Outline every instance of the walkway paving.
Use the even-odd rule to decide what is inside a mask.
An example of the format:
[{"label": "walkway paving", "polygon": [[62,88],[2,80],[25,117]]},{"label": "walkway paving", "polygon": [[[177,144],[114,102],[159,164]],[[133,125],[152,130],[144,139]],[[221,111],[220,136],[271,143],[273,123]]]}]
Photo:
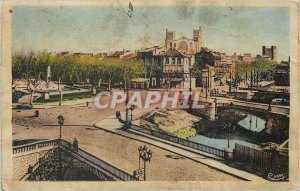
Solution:
[{"label": "walkway paving", "polygon": [[[113,115],[95,124],[95,127],[121,135],[139,141],[144,142],[163,149],[167,150],[195,161],[206,165],[223,172],[245,180],[256,181],[267,181],[260,177],[250,173],[230,167],[224,164],[224,159],[221,158],[208,153],[207,153],[191,148],[175,143],[154,137],[137,131],[131,129],[126,131],[122,130],[121,129],[123,125],[117,118]],[[121,112],[121,116],[125,116],[125,112]],[[203,156],[205,157],[199,157],[199,155]]]}]

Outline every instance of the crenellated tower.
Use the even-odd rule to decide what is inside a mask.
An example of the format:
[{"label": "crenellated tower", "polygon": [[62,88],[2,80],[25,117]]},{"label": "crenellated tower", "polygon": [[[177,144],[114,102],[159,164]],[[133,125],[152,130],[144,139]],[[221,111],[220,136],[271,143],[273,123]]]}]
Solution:
[{"label": "crenellated tower", "polygon": [[194,42],[195,47],[193,48],[195,48],[196,52],[199,52],[202,46],[202,31],[200,26],[199,29],[193,29],[193,39],[195,43]]}]

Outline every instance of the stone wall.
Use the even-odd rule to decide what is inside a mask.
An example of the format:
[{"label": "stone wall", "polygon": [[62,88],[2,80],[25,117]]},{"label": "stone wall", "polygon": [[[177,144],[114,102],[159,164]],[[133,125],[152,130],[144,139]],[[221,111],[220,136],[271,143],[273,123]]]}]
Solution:
[{"label": "stone wall", "polygon": [[13,158],[13,180],[20,180],[27,172],[29,165],[33,166],[38,162],[39,158],[44,156],[48,151],[49,150],[45,150],[41,151],[34,152],[28,153],[23,154],[25,155],[20,155],[16,157]]}]

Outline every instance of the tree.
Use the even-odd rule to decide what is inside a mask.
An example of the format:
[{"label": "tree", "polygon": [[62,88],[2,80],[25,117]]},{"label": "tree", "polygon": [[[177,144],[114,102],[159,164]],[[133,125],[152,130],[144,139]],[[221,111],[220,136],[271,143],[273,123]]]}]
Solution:
[{"label": "tree", "polygon": [[74,63],[74,59],[71,57],[51,57],[52,74],[58,81],[58,90],[60,93],[60,100],[59,104],[60,106],[62,105],[63,95],[62,80],[71,80],[72,76],[73,76],[75,67]]},{"label": "tree", "polygon": [[50,55],[47,53],[43,53],[35,54],[31,52],[27,54],[15,54],[12,59],[12,66],[13,78],[17,78],[24,79],[26,80],[27,88],[27,89],[30,94],[30,104],[32,107],[33,101],[33,94],[34,94],[42,79],[46,79],[46,71],[47,65],[49,62]]},{"label": "tree", "polygon": [[126,89],[127,87],[127,85],[131,79],[138,77],[139,75],[143,73],[143,64],[140,60],[128,59],[123,61],[120,66],[121,66],[121,75],[123,79],[125,86]]},{"label": "tree", "polygon": [[130,59],[126,60],[117,58],[109,58],[99,59],[95,57],[86,57],[64,56],[52,56],[48,53],[40,53],[36,54],[32,53],[26,54],[15,54],[12,58],[12,64],[13,79],[26,79],[28,86],[28,90],[31,95],[31,99],[30,103],[32,104],[32,98],[35,91],[42,79],[46,80],[46,75],[47,67],[51,66],[52,79],[57,80],[58,82],[58,90],[60,94],[60,100],[59,105],[62,105],[63,95],[62,81],[83,82],[89,79],[89,83],[101,85],[101,81],[107,81],[111,90],[112,83],[119,81],[124,81],[126,86],[131,79],[139,76],[143,71],[143,64],[140,60]]},{"label": "tree", "polygon": [[105,79],[108,83],[108,89],[111,90],[111,84],[115,82],[115,80],[116,76],[120,73],[118,73],[120,69],[120,59],[109,58],[107,59],[103,59],[103,64],[102,64],[104,71],[104,77]]}]

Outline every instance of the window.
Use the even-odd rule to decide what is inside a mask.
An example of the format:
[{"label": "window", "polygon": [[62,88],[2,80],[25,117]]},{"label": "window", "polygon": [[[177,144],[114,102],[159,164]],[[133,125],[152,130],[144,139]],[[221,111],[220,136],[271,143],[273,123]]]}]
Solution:
[{"label": "window", "polygon": [[169,58],[165,58],[166,60],[166,64],[169,64]]},{"label": "window", "polygon": [[175,57],[173,57],[172,60],[172,64],[175,64]]},{"label": "window", "polygon": [[182,64],[181,63],[181,58],[178,58],[177,61],[178,65]]}]

